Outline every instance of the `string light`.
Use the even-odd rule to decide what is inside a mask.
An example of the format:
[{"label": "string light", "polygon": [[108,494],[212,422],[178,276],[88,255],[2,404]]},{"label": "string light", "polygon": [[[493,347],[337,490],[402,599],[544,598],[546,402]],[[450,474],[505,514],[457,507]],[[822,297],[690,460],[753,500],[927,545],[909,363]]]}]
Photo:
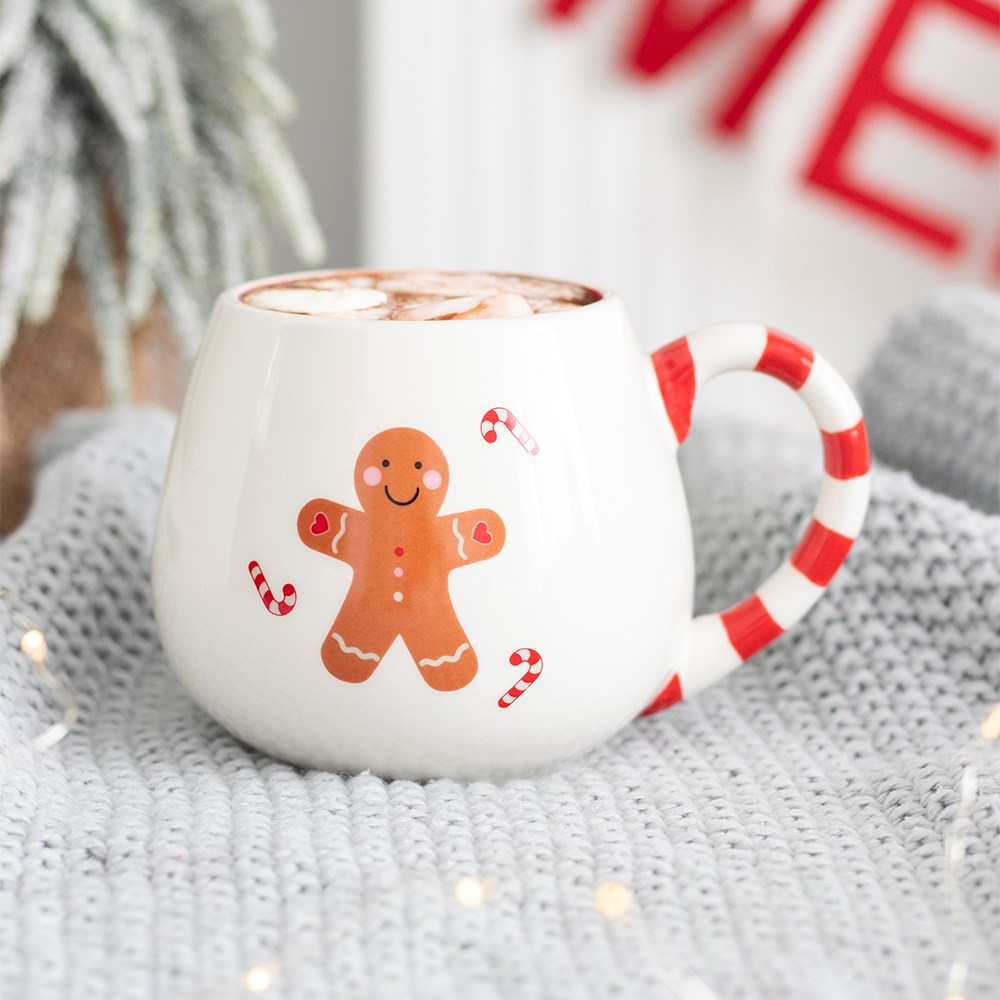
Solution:
[{"label": "string light", "polygon": [[[969,967],[969,944],[968,911],[962,888],[962,880],[965,864],[967,838],[972,825],[972,812],[978,793],[978,771],[975,763],[969,762],[963,770],[958,807],[945,837],[945,850],[951,901],[952,958],[946,988],[946,1000],[965,1000],[965,990]],[[980,724],[978,735],[973,743],[973,751],[983,751],[1000,738],[1000,703],[996,703]]]},{"label": "string light", "polygon": [[273,971],[277,967],[273,963],[269,965],[260,965],[252,967],[245,972],[242,978],[242,984],[248,992],[260,994],[269,990],[273,983]]},{"label": "string light", "polygon": [[23,634],[20,643],[20,648],[32,661],[36,666],[44,662],[47,652],[47,645],[43,634],[37,628],[33,628]]},{"label": "string light", "polygon": [[991,710],[983,720],[980,727],[980,733],[984,740],[991,742],[1000,739],[1000,702],[991,709]]},{"label": "string light", "polygon": [[79,717],[78,706],[71,692],[47,668],[48,647],[43,633],[34,622],[14,606],[8,589],[0,586],[0,598],[7,607],[12,619],[17,626],[24,630],[19,643],[20,649],[33,665],[41,681],[55,697],[63,711],[62,718],[31,740],[0,753],[0,765],[7,765],[17,758],[22,758],[32,753],[47,750],[64,738]]},{"label": "string light", "polygon": [[598,886],[594,893],[594,904],[597,910],[605,917],[609,919],[618,919],[622,917],[630,910],[632,903],[632,896],[630,890],[619,882],[609,881]]},{"label": "string light", "polygon": [[454,895],[459,904],[468,909],[475,909],[479,907],[492,895],[495,888],[494,880],[471,876],[460,878],[454,888]]}]

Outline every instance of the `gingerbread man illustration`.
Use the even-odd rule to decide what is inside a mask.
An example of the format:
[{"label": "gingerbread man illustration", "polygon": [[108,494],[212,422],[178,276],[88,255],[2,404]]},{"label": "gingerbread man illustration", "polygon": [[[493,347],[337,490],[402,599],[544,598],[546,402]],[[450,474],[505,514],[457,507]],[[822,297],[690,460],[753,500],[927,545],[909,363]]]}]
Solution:
[{"label": "gingerbread man illustration", "polygon": [[349,564],[354,574],[350,589],[320,651],[327,670],[342,681],[358,683],[368,680],[397,636],[401,636],[426,683],[438,691],[452,691],[466,686],[477,673],[478,659],[452,605],[447,578],[453,569],[490,558],[500,553],[505,541],[505,524],[496,512],[487,508],[439,516],[449,480],[448,464],[441,449],[426,433],[405,426],[379,432],[364,445],[357,460],[354,479],[362,511],[321,497],[303,505],[296,520],[299,537],[311,549]]}]

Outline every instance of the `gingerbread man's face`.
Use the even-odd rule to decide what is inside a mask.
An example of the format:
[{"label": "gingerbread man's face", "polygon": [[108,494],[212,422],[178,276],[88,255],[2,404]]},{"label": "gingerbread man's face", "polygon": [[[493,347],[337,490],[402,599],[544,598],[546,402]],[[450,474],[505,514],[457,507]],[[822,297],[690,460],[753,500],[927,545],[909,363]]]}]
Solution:
[{"label": "gingerbread man's face", "polygon": [[355,471],[355,487],[363,509],[374,514],[419,510],[423,515],[436,515],[441,507],[448,484],[448,466],[442,451],[428,435],[411,428],[392,428],[376,435],[365,444],[358,458]]}]

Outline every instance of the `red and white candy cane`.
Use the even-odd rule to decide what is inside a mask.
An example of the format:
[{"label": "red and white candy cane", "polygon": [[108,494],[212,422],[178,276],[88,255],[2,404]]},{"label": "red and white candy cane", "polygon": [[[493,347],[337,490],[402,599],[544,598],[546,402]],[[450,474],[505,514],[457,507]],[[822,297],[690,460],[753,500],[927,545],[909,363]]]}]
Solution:
[{"label": "red and white candy cane", "polygon": [[280,617],[286,615],[294,608],[297,596],[294,586],[289,583],[284,584],[282,589],[283,597],[279,600],[273,594],[265,578],[259,563],[254,560],[249,563],[248,569],[260,596],[265,608],[272,614]]},{"label": "red and white candy cane", "polygon": [[850,389],[831,365],[811,348],[779,332],[757,324],[725,323],[703,328],[660,349],[652,357],[653,367],[678,444],[687,437],[695,394],[706,381],[727,371],[757,371],[778,379],[795,390],[808,407],[820,431],[824,454],[824,474],[812,520],[790,557],[746,599],[723,611],[694,618],[686,657],[642,714],[651,714],[716,681],[774,640],[805,615],[826,589],[860,531],[868,505],[870,489],[870,451],[861,409]]},{"label": "red and white candy cane", "polygon": [[513,704],[535,681],[542,671],[543,663],[541,656],[537,651],[531,648],[523,648],[512,653],[509,659],[510,664],[514,666],[528,664],[528,668],[521,678],[504,694],[500,697],[498,704],[500,708],[506,708]]},{"label": "red and white candy cane", "polygon": [[537,455],[539,451],[539,446],[532,436],[509,410],[501,407],[495,407],[484,413],[481,424],[481,433],[486,442],[492,444],[497,440],[497,426],[502,424],[506,426],[517,441],[531,455]]}]

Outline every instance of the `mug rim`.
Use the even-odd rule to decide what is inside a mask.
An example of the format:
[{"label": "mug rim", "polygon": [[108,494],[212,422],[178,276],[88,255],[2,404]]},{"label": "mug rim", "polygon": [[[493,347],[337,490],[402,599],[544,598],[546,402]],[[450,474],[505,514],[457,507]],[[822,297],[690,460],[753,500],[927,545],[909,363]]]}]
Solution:
[{"label": "mug rim", "polygon": [[[458,269],[398,267],[333,267],[283,273],[252,280],[228,287],[219,294],[219,300],[240,311],[247,311],[255,315],[268,314],[282,318],[282,322],[331,325],[345,327],[361,324],[366,328],[397,329],[400,324],[409,328],[431,325],[438,329],[444,326],[450,329],[458,327],[488,333],[492,324],[500,322],[524,324],[542,322],[564,322],[581,311],[607,307],[620,298],[614,291],[566,279],[556,279],[521,272],[480,269]],[[243,296],[254,290],[286,282],[342,274],[373,274],[422,270],[447,275],[484,274],[550,281],[557,284],[573,285],[597,296],[593,301],[564,310],[511,317],[492,317],[477,319],[454,319],[444,322],[434,319],[416,320],[381,320],[364,319],[354,316],[333,316],[268,309],[245,302]]]}]

